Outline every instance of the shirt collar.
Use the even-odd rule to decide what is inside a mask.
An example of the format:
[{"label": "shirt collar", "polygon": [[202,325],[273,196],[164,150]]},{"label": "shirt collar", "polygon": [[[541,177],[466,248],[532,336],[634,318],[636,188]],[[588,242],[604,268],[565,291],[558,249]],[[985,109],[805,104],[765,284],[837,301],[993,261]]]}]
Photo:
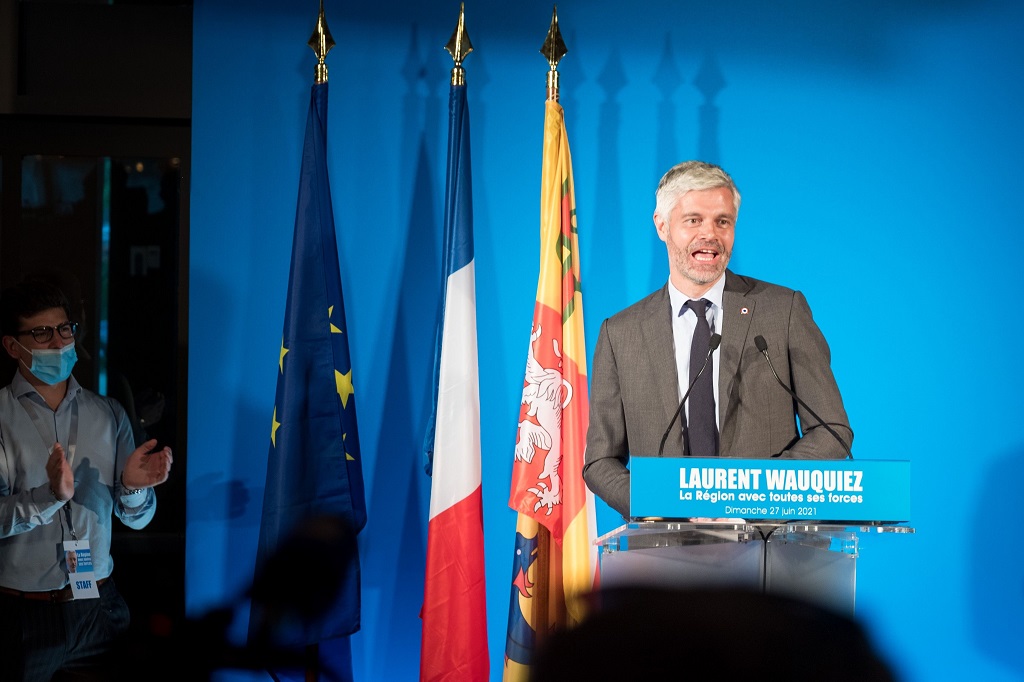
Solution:
[{"label": "shirt collar", "polygon": [[[725,280],[725,273],[700,297],[711,302],[718,310],[722,309],[723,303]],[[679,291],[669,278],[668,288],[672,309],[676,316],[688,300],[694,300]]]},{"label": "shirt collar", "polygon": [[[15,371],[14,376],[11,382],[11,389],[15,397],[19,398],[26,395],[33,394],[37,395],[42,401],[42,397],[31,383],[24,377],[19,369]],[[67,390],[64,398],[62,404],[78,395],[82,388],[73,375],[70,375],[67,381]]]}]

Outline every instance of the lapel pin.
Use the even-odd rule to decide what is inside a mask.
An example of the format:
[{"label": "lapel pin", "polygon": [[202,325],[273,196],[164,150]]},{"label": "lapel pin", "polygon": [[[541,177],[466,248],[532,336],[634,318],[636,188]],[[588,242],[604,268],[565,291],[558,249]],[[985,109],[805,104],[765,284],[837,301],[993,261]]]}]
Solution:
[{"label": "lapel pin", "polygon": [[742,309],[741,307],[740,313],[741,315],[745,315],[749,313],[749,311],[747,307],[743,307]]}]

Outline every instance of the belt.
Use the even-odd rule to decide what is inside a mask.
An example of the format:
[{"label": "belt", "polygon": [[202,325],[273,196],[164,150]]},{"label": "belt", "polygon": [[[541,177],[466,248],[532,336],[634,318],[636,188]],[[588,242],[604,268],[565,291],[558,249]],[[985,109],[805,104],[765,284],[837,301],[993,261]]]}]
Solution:
[{"label": "belt", "polygon": [[[50,591],[26,592],[0,586],[0,594],[12,596],[17,598],[35,601],[41,601],[53,603],[63,603],[75,600],[72,589],[70,585],[60,589]],[[101,586],[108,581],[108,577],[96,581],[96,587]]]}]

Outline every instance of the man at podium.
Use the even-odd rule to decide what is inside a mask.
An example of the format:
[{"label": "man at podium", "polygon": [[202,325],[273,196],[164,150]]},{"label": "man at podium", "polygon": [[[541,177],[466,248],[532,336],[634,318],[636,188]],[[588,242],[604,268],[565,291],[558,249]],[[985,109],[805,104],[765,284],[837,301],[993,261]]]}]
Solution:
[{"label": "man at podium", "polygon": [[802,293],[728,271],[741,197],[731,177],[717,165],[689,160],[670,169],[658,184],[653,220],[659,237],[666,245],[670,275],[666,285],[602,323],[592,366],[589,427],[583,476],[592,491],[625,517],[629,517],[629,456],[669,456],[824,459],[848,457],[853,435],[830,364],[829,348]]}]

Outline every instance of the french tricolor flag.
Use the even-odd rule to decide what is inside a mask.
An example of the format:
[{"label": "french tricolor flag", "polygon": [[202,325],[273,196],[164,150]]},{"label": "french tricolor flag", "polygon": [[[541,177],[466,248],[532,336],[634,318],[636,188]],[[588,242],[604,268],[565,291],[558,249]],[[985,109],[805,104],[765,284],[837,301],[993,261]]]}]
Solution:
[{"label": "french tricolor flag", "polygon": [[452,85],[450,93],[449,145],[444,228],[444,286],[435,365],[435,412],[426,438],[427,470],[432,473],[426,565],[420,680],[485,681],[490,675],[487,649],[481,483],[480,416],[470,166],[469,119],[464,84]]}]

